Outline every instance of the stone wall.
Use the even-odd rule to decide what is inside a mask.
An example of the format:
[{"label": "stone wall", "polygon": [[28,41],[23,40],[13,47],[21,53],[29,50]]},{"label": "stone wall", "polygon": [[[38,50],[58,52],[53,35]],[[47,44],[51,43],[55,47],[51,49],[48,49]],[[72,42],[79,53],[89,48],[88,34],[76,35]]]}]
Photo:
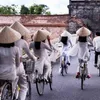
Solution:
[{"label": "stone wall", "polygon": [[83,21],[90,29],[94,34],[96,31],[100,31],[100,0],[70,0],[70,5],[67,7],[69,7],[69,11],[71,16],[75,16]]}]

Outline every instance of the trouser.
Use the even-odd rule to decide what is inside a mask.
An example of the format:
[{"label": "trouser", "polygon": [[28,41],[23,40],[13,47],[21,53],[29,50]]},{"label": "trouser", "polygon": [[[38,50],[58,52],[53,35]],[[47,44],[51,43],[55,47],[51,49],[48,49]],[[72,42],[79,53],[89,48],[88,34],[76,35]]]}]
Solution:
[{"label": "trouser", "polygon": [[18,84],[20,88],[19,95],[19,100],[25,100],[26,99],[27,89],[28,91],[27,84],[27,80],[24,68],[23,63],[21,63],[19,67],[17,69],[17,74],[19,77],[19,79]]},{"label": "trouser", "polygon": [[70,66],[70,56],[68,55],[61,55],[60,60],[60,64],[62,61],[62,56],[66,57],[65,58],[65,64],[69,64]]},{"label": "trouser", "polygon": [[95,51],[95,64],[97,64],[98,60],[98,55],[100,55],[100,52]]}]

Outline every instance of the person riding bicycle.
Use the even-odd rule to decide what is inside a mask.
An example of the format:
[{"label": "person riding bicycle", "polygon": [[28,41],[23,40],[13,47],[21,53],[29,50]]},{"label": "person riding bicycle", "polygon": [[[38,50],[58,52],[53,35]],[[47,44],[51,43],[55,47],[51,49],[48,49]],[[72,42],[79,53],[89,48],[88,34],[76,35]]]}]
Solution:
[{"label": "person riding bicycle", "polygon": [[38,71],[39,74],[43,74],[43,70],[45,66],[46,69],[44,75],[44,77],[45,81],[49,81],[47,80],[48,76],[52,75],[51,74],[51,64],[48,59],[46,50],[52,51],[52,50],[45,42],[48,36],[48,32],[45,30],[38,30],[35,34],[33,40],[34,40],[33,43],[30,44],[30,49],[33,49],[33,52],[35,56],[39,58],[35,63],[35,70],[39,70]]},{"label": "person riding bicycle", "polygon": [[96,32],[96,36],[93,40],[93,44],[95,51],[95,63],[94,61],[95,65],[93,66],[97,67],[98,59],[98,55],[100,55],[100,32]]},{"label": "person riding bicycle", "polygon": [[19,48],[15,46],[14,42],[20,39],[21,37],[20,33],[19,33],[11,28],[7,26],[3,28],[0,33],[0,80],[7,80],[14,81],[17,77],[16,67],[17,68],[19,68],[20,62],[20,55]]},{"label": "person riding bicycle", "polygon": [[[71,39],[71,34],[67,31],[65,30],[61,35],[61,40],[60,40],[63,46],[62,49],[61,54],[61,58],[64,54],[65,58],[65,61],[66,65],[70,66],[70,58],[68,54],[69,49],[72,47],[72,43],[70,37]],[[61,68],[60,66],[59,72],[61,72]]]},{"label": "person riding bicycle", "polygon": [[[27,34],[31,33],[29,31],[29,30],[20,23],[18,22],[16,22],[12,24],[11,27],[13,29],[17,31],[21,34],[21,39],[15,42],[15,44],[18,48],[19,46],[20,53],[20,57],[24,56],[23,55],[23,51],[26,53],[31,60],[36,61],[37,59],[30,51],[29,46],[25,39],[23,38],[27,38]],[[19,99],[21,100],[25,100],[28,88],[27,85],[27,80],[25,71],[23,63],[21,62],[20,66],[17,70],[17,75],[18,73],[19,79],[18,84],[20,88]]]},{"label": "person riding bicycle", "polygon": [[[85,27],[84,26],[80,28],[76,31],[76,33],[79,37],[78,38],[78,42],[77,40],[78,44],[78,57],[79,63],[80,65],[80,60],[81,60],[85,61],[83,60],[89,61],[89,56],[90,58],[88,44],[89,36],[91,33],[91,31]],[[77,71],[78,69],[76,76],[76,78],[79,78],[80,76],[79,67],[81,66],[78,66],[78,67]],[[90,75],[88,73],[88,67],[86,67],[87,78],[90,78]]]}]

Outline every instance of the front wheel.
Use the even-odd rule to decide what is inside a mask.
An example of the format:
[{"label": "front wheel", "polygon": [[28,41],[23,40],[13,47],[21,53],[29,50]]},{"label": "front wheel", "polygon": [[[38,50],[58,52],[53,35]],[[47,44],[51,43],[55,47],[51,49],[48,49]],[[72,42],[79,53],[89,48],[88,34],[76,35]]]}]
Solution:
[{"label": "front wheel", "polygon": [[81,88],[83,91],[83,87],[84,83],[83,85],[84,81],[84,74],[82,74],[81,79]]},{"label": "front wheel", "polygon": [[44,91],[44,83],[45,85],[44,80],[42,80],[36,79],[36,86],[37,92],[41,97],[43,95]]},{"label": "front wheel", "polygon": [[27,86],[28,84],[28,89],[26,97],[26,100],[31,100],[31,82],[30,81],[26,82],[28,83]]},{"label": "front wheel", "polygon": [[61,64],[61,75],[64,76],[64,66],[65,65]]},{"label": "front wheel", "polygon": [[12,100],[12,85],[10,83],[6,83],[2,91],[1,100]]},{"label": "front wheel", "polygon": [[50,89],[51,91],[52,89],[52,73],[50,77],[48,77],[48,78]]},{"label": "front wheel", "polygon": [[68,67],[69,66],[65,65],[65,72],[67,75],[68,71]]}]

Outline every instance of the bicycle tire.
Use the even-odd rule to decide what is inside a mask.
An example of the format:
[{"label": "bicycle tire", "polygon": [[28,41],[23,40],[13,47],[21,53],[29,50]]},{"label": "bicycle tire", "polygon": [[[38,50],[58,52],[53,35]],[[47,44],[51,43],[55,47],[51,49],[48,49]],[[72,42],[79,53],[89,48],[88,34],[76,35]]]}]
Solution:
[{"label": "bicycle tire", "polygon": [[65,65],[65,72],[67,75],[68,71],[68,67],[69,66]]},{"label": "bicycle tire", "polygon": [[99,78],[100,76],[100,68],[98,69],[99,71]]},{"label": "bicycle tire", "polygon": [[52,73],[50,77],[48,77],[48,78],[50,89],[51,91],[52,89]]},{"label": "bicycle tire", "polygon": [[1,100],[12,100],[12,85],[10,83],[6,83],[3,88],[1,98]]},{"label": "bicycle tire", "polygon": [[81,88],[83,91],[83,87],[84,79],[84,74],[82,74],[81,79]]},{"label": "bicycle tire", "polygon": [[45,83],[44,80],[40,80],[36,79],[36,84],[37,94],[38,92],[39,96],[42,96],[44,92],[44,87]]},{"label": "bicycle tire", "polygon": [[64,76],[64,66],[65,65],[61,64],[61,75]]},{"label": "bicycle tire", "polygon": [[31,100],[31,82],[30,81],[26,82],[28,83],[28,89],[26,97],[26,100]]}]

